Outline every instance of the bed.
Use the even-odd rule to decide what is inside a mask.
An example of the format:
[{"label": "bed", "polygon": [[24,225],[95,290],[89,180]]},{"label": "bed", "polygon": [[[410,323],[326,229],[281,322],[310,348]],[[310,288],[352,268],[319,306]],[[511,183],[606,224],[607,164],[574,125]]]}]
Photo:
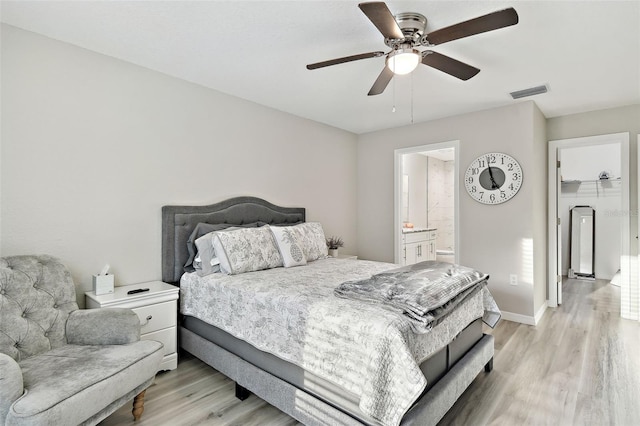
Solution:
[{"label": "bed", "polygon": [[[348,308],[357,303],[362,315],[373,315],[394,322],[398,313],[385,310],[381,313],[375,304],[334,297],[334,288],[343,281],[359,283],[363,277],[390,272],[398,265],[347,259],[319,258],[301,267],[273,268],[229,276],[213,274],[202,277],[196,272],[184,272],[191,255],[186,245],[198,224],[221,224],[241,226],[257,223],[267,228],[292,227],[305,223],[305,209],[278,206],[256,197],[238,197],[207,206],[163,206],[162,211],[162,281],[181,286],[181,320],[179,328],[179,346],[236,382],[236,396],[243,400],[251,392],[307,425],[397,425],[436,425],[481,371],[491,372],[494,352],[493,337],[482,333],[482,312],[487,301],[479,283],[468,289],[465,298],[458,305],[432,325],[427,332],[397,334],[379,332],[374,326],[358,328],[359,320],[345,320]],[[363,366],[362,355],[348,356],[363,346],[387,347],[389,340],[406,340],[407,336],[414,336],[409,350],[386,349],[384,357],[376,355],[375,367]],[[312,297],[321,297],[328,303],[316,303],[309,310],[297,290],[312,281]],[[400,389],[401,395],[388,397],[379,390],[381,382]],[[280,294],[276,302],[261,298],[268,288],[275,288]],[[264,306],[277,303],[276,312],[287,312],[286,318],[279,320]],[[256,324],[259,318],[267,318],[256,332],[244,323]],[[413,362],[419,371],[405,377],[405,368],[411,371]],[[338,341],[332,346],[323,344],[324,340]],[[217,291],[216,296],[209,300],[208,295]],[[414,383],[419,375],[421,383]]]}]

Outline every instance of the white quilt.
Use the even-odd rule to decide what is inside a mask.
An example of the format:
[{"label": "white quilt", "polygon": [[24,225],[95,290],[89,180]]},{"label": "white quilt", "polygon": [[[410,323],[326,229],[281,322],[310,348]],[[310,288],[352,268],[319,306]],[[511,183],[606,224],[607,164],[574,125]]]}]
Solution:
[{"label": "white quilt", "polygon": [[[343,281],[361,279],[398,266],[393,264],[330,258],[311,262],[304,266],[289,268],[278,268],[230,276],[217,274],[201,277],[194,273],[184,275],[181,280],[181,312],[218,327],[264,351],[273,354],[345,389],[360,396],[359,410],[386,425],[396,425],[426,387],[426,380],[419,368],[419,363],[448,342],[429,342],[429,334],[415,334],[406,316],[377,305],[335,297],[333,291]],[[464,326],[484,313],[482,297],[474,297],[453,313]]]}]

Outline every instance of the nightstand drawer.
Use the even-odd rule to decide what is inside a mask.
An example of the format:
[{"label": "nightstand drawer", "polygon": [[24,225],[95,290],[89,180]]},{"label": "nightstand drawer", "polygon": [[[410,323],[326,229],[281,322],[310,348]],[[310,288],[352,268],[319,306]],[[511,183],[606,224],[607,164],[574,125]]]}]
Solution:
[{"label": "nightstand drawer", "polygon": [[176,326],[176,315],[177,305],[176,301],[170,301],[168,302],[160,303],[141,307],[132,309],[139,317],[141,325],[141,334],[145,334],[166,328]]},{"label": "nightstand drawer", "polygon": [[164,356],[176,352],[176,327],[172,327],[166,329],[160,330],[142,335],[141,336],[141,340],[153,340],[161,342],[164,346],[163,350]]}]

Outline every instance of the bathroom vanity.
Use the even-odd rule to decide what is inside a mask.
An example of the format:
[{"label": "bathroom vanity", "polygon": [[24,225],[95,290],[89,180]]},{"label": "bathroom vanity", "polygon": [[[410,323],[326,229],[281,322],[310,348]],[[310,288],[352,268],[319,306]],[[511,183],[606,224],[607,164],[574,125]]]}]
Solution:
[{"label": "bathroom vanity", "polygon": [[437,229],[433,228],[403,228],[402,235],[402,265],[408,265],[429,260],[436,260],[436,245]]}]

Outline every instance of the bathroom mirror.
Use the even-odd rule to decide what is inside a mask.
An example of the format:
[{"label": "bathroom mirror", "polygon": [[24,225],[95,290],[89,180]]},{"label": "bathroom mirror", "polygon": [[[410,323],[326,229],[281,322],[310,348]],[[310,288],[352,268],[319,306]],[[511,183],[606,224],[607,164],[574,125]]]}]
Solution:
[{"label": "bathroom mirror", "polygon": [[402,192],[402,222],[409,222],[409,177],[408,173],[403,175]]}]

